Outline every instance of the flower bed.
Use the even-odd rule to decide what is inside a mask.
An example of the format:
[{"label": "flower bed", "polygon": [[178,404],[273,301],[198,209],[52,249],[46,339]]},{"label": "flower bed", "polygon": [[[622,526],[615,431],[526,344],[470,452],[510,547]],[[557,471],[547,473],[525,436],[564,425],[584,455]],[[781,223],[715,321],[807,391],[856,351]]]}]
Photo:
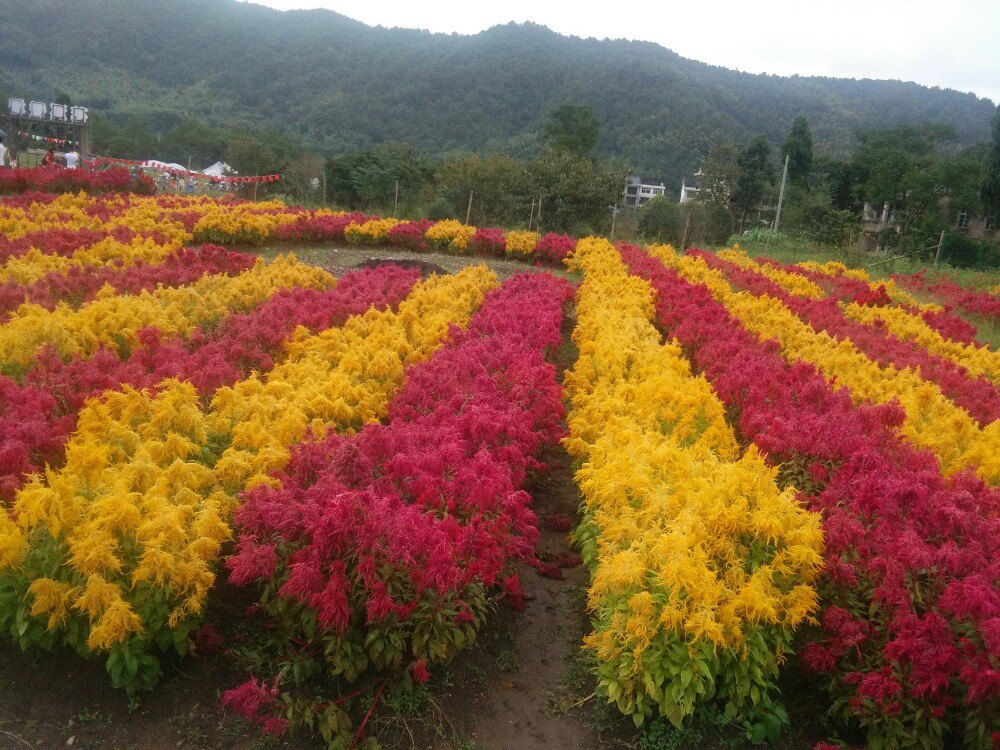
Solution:
[{"label": "flower bed", "polygon": [[[367,671],[408,671],[418,683],[427,680],[429,671],[472,643],[487,614],[494,588],[520,601],[515,562],[532,559],[538,533],[528,494],[519,489],[541,446],[559,439],[562,410],[555,371],[542,354],[560,343],[561,306],[572,295],[568,282],[540,275],[516,276],[489,294],[465,331],[456,331],[428,361],[408,367],[404,384],[390,404],[386,424],[370,424],[354,436],[334,434],[300,446],[274,486],[253,489],[235,517],[241,541],[227,564],[236,583],[258,582],[263,589],[261,603],[290,652],[282,656],[299,664],[321,661],[328,673],[349,683]],[[282,734],[292,713],[278,695],[253,678],[223,696],[223,701],[273,733]],[[336,700],[316,708],[328,728],[350,726]]]},{"label": "flower bed", "polygon": [[776,341],[756,337],[704,287],[638,250],[623,251],[631,270],[649,280],[657,291],[657,321],[667,335],[678,339],[735,417],[742,434],[764,450],[786,480],[796,485],[823,519],[826,565],[818,586],[824,602],[821,629],[802,654],[807,664],[826,677],[836,715],[861,723],[873,746],[942,748],[947,733],[966,748],[991,748],[990,729],[997,726],[996,625],[1000,607],[996,591],[1000,494],[965,471],[945,480],[934,457],[901,441],[896,432],[904,417],[898,404],[856,406],[845,390],[835,390],[811,364],[786,362]]},{"label": "flower bed", "polygon": [[638,723],[660,714],[678,726],[707,703],[717,703],[731,722],[746,722],[755,738],[776,738],[787,717],[777,698],[778,667],[789,651],[794,628],[807,622],[818,603],[812,583],[820,568],[822,544],[818,518],[798,505],[791,490],[780,491],[757,449],[741,452],[721,406],[704,379],[692,375],[678,346],[662,344],[652,322],[652,294],[647,283],[630,276],[614,248],[604,240],[581,240],[571,265],[586,275],[577,297],[578,326],[573,334],[581,355],[565,384],[571,404],[567,450],[583,463],[576,476],[585,500],[585,519],[576,533],[593,576],[588,601],[596,631],[584,641],[596,658],[600,692]]}]

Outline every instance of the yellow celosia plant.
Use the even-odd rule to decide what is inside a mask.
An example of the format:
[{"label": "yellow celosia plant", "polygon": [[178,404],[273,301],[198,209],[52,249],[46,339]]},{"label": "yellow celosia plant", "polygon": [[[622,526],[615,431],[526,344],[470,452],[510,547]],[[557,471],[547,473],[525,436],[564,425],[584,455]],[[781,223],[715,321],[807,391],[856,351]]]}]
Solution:
[{"label": "yellow celosia plant", "polygon": [[508,256],[519,257],[530,256],[534,254],[537,243],[541,237],[539,233],[531,231],[515,231],[507,232],[506,241],[506,253]]},{"label": "yellow celosia plant", "polygon": [[477,266],[448,277],[434,277],[418,285],[396,312],[372,310],[348,320],[343,327],[330,329],[315,335],[299,337],[288,344],[288,359],[261,378],[252,377],[217,392],[210,406],[214,432],[231,435],[231,443],[214,468],[219,481],[232,492],[266,481],[269,474],[285,467],[291,447],[310,431],[321,435],[330,423],[342,429],[358,429],[365,423],[380,419],[393,391],[401,384],[405,365],[423,360],[441,344],[450,324],[464,327],[487,293],[497,283],[496,276],[484,266]]},{"label": "yellow celosia plant", "polygon": [[764,338],[773,338],[781,343],[783,356],[790,361],[806,361],[841,386],[848,388],[855,402],[885,403],[897,398],[907,414],[902,430],[903,435],[914,444],[932,450],[937,456],[946,475],[964,469],[974,469],[983,480],[993,485],[1000,484],[1000,421],[980,427],[968,413],[945,396],[936,384],[924,380],[914,371],[880,366],[857,349],[850,341],[833,339],[824,332],[817,332],[777,300],[734,291],[720,272],[710,268],[699,258],[676,255],[670,248],[653,247],[651,253],[693,283],[701,283],[750,331]]},{"label": "yellow celosia plant", "polygon": [[662,343],[653,323],[652,291],[646,281],[629,276],[617,252],[606,240],[582,239],[569,263],[585,275],[577,296],[578,322],[574,334],[580,357],[564,382],[569,403],[567,450],[581,463],[576,477],[584,498],[584,521],[576,534],[593,576],[588,601],[595,627],[584,643],[596,658],[600,689],[637,723],[659,713],[679,727],[700,703],[720,697],[733,719],[753,720],[782,713],[774,702],[777,668],[789,650],[793,628],[809,620],[818,603],[812,583],[822,566],[822,539],[819,517],[801,508],[792,489],[779,490],[774,472],[752,446],[742,453],[724,417],[724,408],[703,377],[694,377],[676,342]]},{"label": "yellow celosia plant", "polygon": [[805,269],[831,276],[841,275],[862,281],[874,289],[880,286],[884,286],[890,299],[897,304],[904,304],[928,312],[942,312],[944,307],[931,303],[923,303],[901,288],[891,279],[872,280],[864,269],[852,269],[838,261],[831,261],[820,265],[812,260],[797,264]]},{"label": "yellow celosia plant", "polygon": [[948,358],[967,369],[972,377],[984,376],[1000,384],[1000,353],[985,347],[968,344],[944,337],[918,316],[913,315],[902,309],[893,307],[877,307],[863,306],[853,303],[840,305],[844,314],[852,319],[865,323],[875,323],[880,322],[885,325],[887,331],[897,338],[917,343],[931,353]]},{"label": "yellow celosia plant", "polygon": [[361,224],[354,222],[349,223],[345,229],[345,237],[350,244],[378,245],[386,244],[391,230],[399,221],[394,218],[385,218],[383,219],[372,219]]},{"label": "yellow celosia plant", "polygon": [[296,221],[298,213],[285,210],[284,204],[279,201],[261,203],[232,204],[217,202],[206,205],[206,211],[194,226],[193,234],[196,241],[229,244],[233,243],[240,244],[260,245],[269,240],[276,227]]},{"label": "yellow celosia plant", "polygon": [[432,247],[449,248],[463,253],[467,251],[469,242],[476,232],[476,227],[465,225],[456,220],[449,219],[438,222],[429,228],[424,235],[426,240]]}]

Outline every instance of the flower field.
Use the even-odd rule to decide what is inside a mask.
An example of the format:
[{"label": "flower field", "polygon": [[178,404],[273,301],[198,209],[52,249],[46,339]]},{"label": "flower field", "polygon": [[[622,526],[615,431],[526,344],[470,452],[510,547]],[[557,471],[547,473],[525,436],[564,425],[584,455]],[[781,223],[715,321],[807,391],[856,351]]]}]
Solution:
[{"label": "flower field", "polygon": [[[789,723],[781,672],[803,668],[822,684],[831,718],[826,737],[844,732],[871,748],[1000,748],[1000,353],[978,342],[975,321],[997,318],[994,295],[921,274],[881,281],[838,264],[788,264],[749,257],[736,247],[715,253],[466,226],[456,221],[412,221],[198,197],[150,196],[105,184],[61,186],[49,174],[9,176],[0,215],[0,633],[22,649],[63,649],[104,663],[110,684],[130,692],[158,689],[179,657],[195,654],[207,608],[223,584],[246,591],[268,636],[265,668],[219,687],[222,705],[271,735],[311,728],[332,745],[358,743],[387,683],[423,684],[474,644],[499,607],[537,607],[524,593],[524,575],[562,575],[540,553],[542,520],[532,494],[547,469],[542,458],[566,451],[580,495],[580,516],[568,538],[586,565],[589,632],[581,642],[598,696],[641,727],[662,718],[679,729],[710,715],[756,742],[778,739]],[[247,246],[340,243],[543,263],[570,276],[535,269],[501,280],[483,264],[431,278],[392,264],[333,276],[286,254],[266,263]],[[325,695],[301,692],[320,678]]]}]

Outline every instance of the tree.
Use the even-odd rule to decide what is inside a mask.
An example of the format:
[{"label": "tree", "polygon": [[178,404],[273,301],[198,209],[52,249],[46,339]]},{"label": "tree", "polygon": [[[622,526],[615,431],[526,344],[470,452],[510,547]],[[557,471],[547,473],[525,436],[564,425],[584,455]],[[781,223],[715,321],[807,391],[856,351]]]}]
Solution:
[{"label": "tree", "polygon": [[740,216],[740,233],[744,230],[748,214],[759,206],[766,193],[767,187],[773,183],[775,178],[774,167],[770,160],[770,146],[766,135],[758,134],[753,137],[750,142],[739,154],[737,158],[738,173],[735,186],[730,196],[730,204],[735,213]]},{"label": "tree", "polygon": [[324,167],[324,161],[316,154],[307,154],[293,160],[284,171],[283,176],[284,189],[296,196],[300,203],[317,203],[321,201],[321,189],[320,184]]},{"label": "tree", "polygon": [[728,205],[731,193],[736,185],[740,169],[738,162],[739,154],[733,142],[727,142],[719,145],[712,146],[709,152],[708,160],[703,172],[701,189],[699,193],[699,200],[715,202],[724,205]]},{"label": "tree", "polygon": [[781,148],[782,161],[788,156],[788,179],[795,184],[806,184],[810,173],[813,157],[813,140],[807,119],[803,116],[798,116],[794,121],[792,127]]},{"label": "tree", "polygon": [[238,135],[229,142],[226,151],[225,160],[239,175],[248,176],[263,175],[277,173],[283,171],[285,163],[276,156],[274,151],[253,135]]},{"label": "tree", "polygon": [[448,158],[437,171],[436,179],[441,196],[448,201],[451,213],[464,219],[466,214],[470,192],[473,193],[471,222],[483,226],[497,225],[504,226],[514,226],[527,223],[531,213],[532,189],[528,181],[527,168],[523,162],[505,154],[486,157],[472,155],[454,155]]},{"label": "tree", "polygon": [[548,150],[538,159],[527,165],[532,194],[540,197],[541,226],[547,230],[583,234],[589,231],[600,232],[610,223],[611,214],[608,208],[620,200],[628,173],[626,169],[611,164],[597,164],[572,152]]},{"label": "tree", "polygon": [[186,164],[190,161],[194,168],[199,169],[209,165],[223,157],[226,149],[226,134],[221,130],[191,119],[186,119],[167,132],[160,141],[162,159]]},{"label": "tree", "polygon": [[979,191],[979,197],[984,214],[996,220],[1000,219],[1000,105],[997,110],[992,120],[992,132],[988,150],[984,160],[983,167],[982,180]]},{"label": "tree", "polygon": [[668,242],[678,246],[682,238],[681,232],[683,228],[680,210],[677,204],[665,196],[655,196],[640,209],[638,228],[639,232],[644,238],[658,242]]},{"label": "tree", "polygon": [[600,130],[600,124],[590,107],[586,105],[563,104],[552,113],[545,127],[544,135],[546,143],[552,150],[569,152],[577,156],[585,157],[590,155],[596,146]]},{"label": "tree", "polygon": [[851,166],[857,181],[856,188],[867,203],[877,208],[887,203],[895,218],[901,242],[906,246],[913,226],[924,219],[928,209],[934,209],[924,232],[933,232],[942,222],[941,203],[945,197],[950,211],[974,209],[975,191],[969,188],[975,183],[976,166],[970,159],[970,153],[947,154],[942,151],[942,146],[954,141],[954,133],[949,127],[937,125],[903,126],[894,129],[862,132],[859,136],[860,144],[852,159]]}]

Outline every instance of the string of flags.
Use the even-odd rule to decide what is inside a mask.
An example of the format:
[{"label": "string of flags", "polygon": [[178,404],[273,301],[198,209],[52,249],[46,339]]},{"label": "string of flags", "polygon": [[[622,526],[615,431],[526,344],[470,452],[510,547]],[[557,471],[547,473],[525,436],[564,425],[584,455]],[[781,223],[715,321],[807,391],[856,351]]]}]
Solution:
[{"label": "string of flags", "polygon": [[283,179],[283,174],[278,174],[247,176],[213,176],[183,169],[169,168],[162,165],[142,160],[130,160],[111,157],[99,157],[92,161],[83,161],[87,167],[95,167],[107,164],[130,167],[137,167],[152,168],[169,174],[175,177],[184,177],[191,176],[217,183],[221,183],[237,185],[276,182]]},{"label": "string of flags", "polygon": [[19,131],[19,134],[24,137],[29,138],[33,140],[38,141],[60,145],[64,145],[70,142],[66,139],[62,139],[30,133],[26,131]]}]

